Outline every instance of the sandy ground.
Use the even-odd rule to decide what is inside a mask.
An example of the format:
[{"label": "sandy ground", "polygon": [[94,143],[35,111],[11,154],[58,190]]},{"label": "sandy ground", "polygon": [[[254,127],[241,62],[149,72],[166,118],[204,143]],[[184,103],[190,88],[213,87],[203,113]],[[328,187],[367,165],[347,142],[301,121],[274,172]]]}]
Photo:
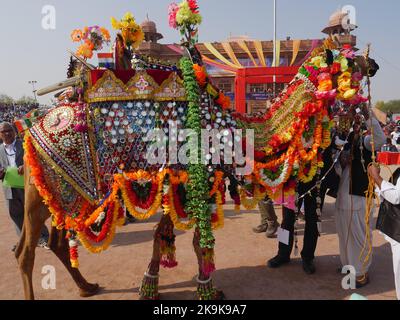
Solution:
[{"label": "sandy ground", "polygon": [[[215,285],[224,290],[228,300],[260,300],[279,299],[302,300],[339,300],[348,299],[354,292],[375,300],[392,300],[396,299],[392,266],[391,248],[376,230],[373,239],[374,251],[373,264],[370,270],[371,284],[360,290],[345,290],[340,286],[344,275],[336,274],[336,269],[340,265],[338,244],[334,219],[334,200],[328,197],[323,216],[323,233],[319,240],[316,255],[317,274],[309,276],[303,272],[300,257],[292,257],[291,263],[277,270],[266,268],[266,261],[277,253],[277,239],[267,239],[264,234],[254,234],[251,228],[259,224],[259,211],[234,214],[232,205],[226,205],[225,228],[216,232],[216,262],[217,270],[213,276]],[[110,249],[98,255],[89,254],[80,246],[80,262],[82,274],[91,282],[98,282],[103,289],[98,295],[88,299],[125,300],[139,299],[137,292],[151,255],[153,229],[159,217],[153,217],[150,221],[131,224],[120,228]],[[197,263],[192,246],[193,232],[177,232],[177,257],[179,265],[175,269],[169,270],[162,269],[160,273],[160,288],[161,298],[167,300],[180,300],[193,299],[196,288],[195,277],[197,270]],[[54,254],[47,250],[37,247],[33,281],[36,298],[49,300],[80,299],[76,286]],[[17,240],[15,229],[10,218],[1,192],[0,201],[0,299],[18,300],[24,298],[22,283],[17,264],[11,249]],[[55,266],[56,272],[56,289],[43,290],[41,283],[44,276],[41,269],[47,265]],[[279,217],[282,211],[277,208]],[[300,247],[303,242],[300,236]]]}]

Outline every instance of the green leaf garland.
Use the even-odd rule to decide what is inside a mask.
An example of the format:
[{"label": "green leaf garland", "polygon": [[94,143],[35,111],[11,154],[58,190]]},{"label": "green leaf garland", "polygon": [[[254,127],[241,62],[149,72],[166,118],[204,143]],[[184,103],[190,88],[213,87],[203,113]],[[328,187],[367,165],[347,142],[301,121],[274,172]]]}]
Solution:
[{"label": "green leaf garland", "polygon": [[[201,139],[199,139],[197,144],[189,139],[190,147],[191,150],[198,150],[198,164],[189,163],[188,168],[189,181],[187,189],[187,202],[185,208],[190,217],[194,217],[196,221],[196,225],[199,229],[200,233],[200,247],[206,249],[212,249],[215,243],[215,239],[212,232],[211,219],[211,214],[208,202],[209,198],[208,177],[206,169],[201,160],[202,151],[201,148]],[[201,135],[200,100],[200,89],[193,68],[193,64],[189,58],[185,57],[180,60],[180,65],[183,75],[184,83],[188,99],[188,112],[186,124],[186,129],[194,130],[199,138]]]}]

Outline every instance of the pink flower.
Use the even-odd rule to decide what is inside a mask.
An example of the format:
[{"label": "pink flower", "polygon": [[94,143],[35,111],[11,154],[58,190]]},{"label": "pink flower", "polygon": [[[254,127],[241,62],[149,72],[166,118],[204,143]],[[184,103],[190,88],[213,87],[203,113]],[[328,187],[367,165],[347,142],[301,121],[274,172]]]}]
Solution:
[{"label": "pink flower", "polygon": [[317,78],[318,74],[318,70],[314,69],[315,68],[311,66],[307,66],[305,67],[308,72],[309,72],[311,77],[316,78]]},{"label": "pink flower", "polygon": [[359,82],[363,79],[363,75],[359,72],[357,72],[352,75],[352,80],[358,82]]},{"label": "pink flower", "polygon": [[348,103],[351,105],[358,105],[362,103],[364,103],[368,101],[368,98],[363,96],[359,94],[355,95]]},{"label": "pink flower", "polygon": [[177,24],[176,19],[177,13],[179,10],[179,6],[175,3],[171,3],[169,6],[168,10],[169,18],[169,25],[170,27],[175,29],[177,28]]},{"label": "pink flower", "polygon": [[335,99],[337,95],[336,89],[333,89],[333,90],[321,92],[322,91],[317,91],[315,94],[317,99],[319,100],[328,99],[328,100]]},{"label": "pink flower", "polygon": [[343,56],[347,58],[348,59],[354,59],[355,57],[355,52],[351,49],[346,49],[342,50],[342,52]]}]

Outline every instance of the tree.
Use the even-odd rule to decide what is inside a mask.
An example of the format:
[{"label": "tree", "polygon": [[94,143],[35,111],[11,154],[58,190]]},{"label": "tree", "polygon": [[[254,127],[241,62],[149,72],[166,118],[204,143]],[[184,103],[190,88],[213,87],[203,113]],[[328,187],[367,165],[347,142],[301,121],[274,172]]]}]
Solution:
[{"label": "tree", "polygon": [[0,104],[12,104],[14,102],[13,98],[9,96],[4,94],[0,94]]},{"label": "tree", "polygon": [[384,112],[388,112],[390,111],[393,113],[400,113],[400,100],[392,100],[387,102],[379,101],[376,103],[376,107],[380,110]]},{"label": "tree", "polygon": [[30,104],[36,104],[37,102],[32,97],[26,96],[24,96],[22,97],[16,101],[16,104],[24,105],[25,104],[29,105]]},{"label": "tree", "polygon": [[385,102],[383,101],[378,101],[376,104],[376,108],[380,110],[380,111],[384,111]]}]

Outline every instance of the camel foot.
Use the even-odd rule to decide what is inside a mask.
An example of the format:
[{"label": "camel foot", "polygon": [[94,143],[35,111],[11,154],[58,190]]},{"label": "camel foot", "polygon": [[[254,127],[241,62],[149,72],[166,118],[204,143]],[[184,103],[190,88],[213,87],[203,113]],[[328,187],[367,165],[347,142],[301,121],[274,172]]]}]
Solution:
[{"label": "camel foot", "polygon": [[225,296],[223,292],[224,291],[218,290],[213,286],[212,280],[210,277],[208,280],[202,281],[197,278],[197,282],[198,282],[196,298],[199,300],[214,300],[216,301],[225,300]]},{"label": "camel foot", "polygon": [[218,301],[220,301],[226,300],[226,298],[224,292],[221,290],[217,290],[215,289],[211,291],[208,294],[203,292],[201,293],[197,292],[194,299],[199,300]]},{"label": "camel foot", "polygon": [[84,287],[86,288],[82,288],[78,291],[80,292],[80,296],[86,298],[86,297],[90,297],[96,295],[100,290],[100,286],[97,284],[88,284],[88,285]]},{"label": "camel foot", "polygon": [[142,300],[159,300],[160,298],[158,291],[159,275],[152,275],[146,272],[142,281],[141,288],[140,286],[139,293],[139,299]]},{"label": "camel foot", "polygon": [[139,299],[141,301],[156,301],[160,300],[160,294],[156,294],[152,296],[143,296],[141,293]]}]

